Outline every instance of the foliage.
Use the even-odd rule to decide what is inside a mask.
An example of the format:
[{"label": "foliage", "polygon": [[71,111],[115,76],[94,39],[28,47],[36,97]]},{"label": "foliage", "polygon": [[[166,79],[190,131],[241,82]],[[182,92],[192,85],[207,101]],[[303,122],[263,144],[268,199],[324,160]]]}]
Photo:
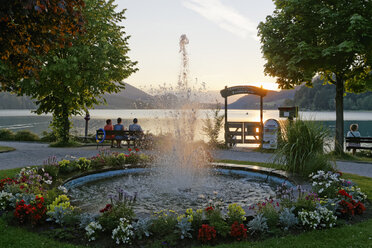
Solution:
[{"label": "foliage", "polygon": [[8,209],[11,201],[10,201],[13,196],[12,193],[7,192],[5,191],[1,191],[0,194],[0,212],[1,210],[3,211]]},{"label": "foliage", "polygon": [[305,210],[298,213],[299,218],[300,222],[302,225],[311,229],[315,229],[330,228],[336,225],[337,217],[333,215],[333,212],[324,207],[319,206],[321,207],[317,207],[314,211],[309,211]]},{"label": "foliage", "polygon": [[139,239],[141,240],[144,237],[148,237],[151,235],[150,228],[152,224],[152,219],[148,218],[141,218],[132,224],[134,231],[135,236]]},{"label": "foliage", "polygon": [[[315,77],[312,82],[313,88],[302,86],[297,90],[295,91],[294,100],[296,106],[299,106],[300,109],[315,110],[330,110],[330,111],[335,109],[335,86],[331,84],[324,84],[324,80],[322,80],[318,77]],[[372,92],[367,92],[359,94],[346,93],[344,97],[344,110],[372,110]]]},{"label": "foliage", "polygon": [[231,227],[230,236],[234,238],[239,241],[247,239],[247,230],[244,226],[244,224],[239,224],[236,220],[232,225]]},{"label": "foliage", "polygon": [[349,194],[344,190],[339,190],[338,194],[340,195],[341,201],[339,202],[339,206],[338,210],[340,214],[344,217],[349,218],[355,215],[356,214],[361,215],[366,209],[364,205],[361,201],[357,201],[353,199],[353,196]]},{"label": "foliage", "polygon": [[152,219],[152,224],[150,229],[151,233],[153,233],[154,236],[163,237],[170,233],[174,233],[174,229],[177,223],[178,223],[177,218],[177,214],[172,210],[162,210],[158,212],[153,213],[155,218]]},{"label": "foliage", "polygon": [[89,241],[95,241],[98,236],[98,231],[100,231],[102,230],[102,226],[97,222],[93,222],[95,221],[91,222],[85,227],[86,232],[86,236],[87,236]]},{"label": "foliage", "polygon": [[190,238],[192,238],[192,236],[191,232],[193,231],[192,226],[192,225],[189,218],[188,217],[184,217],[180,219],[179,218],[178,222],[175,227],[176,227],[175,233],[177,233],[179,234],[181,239]]},{"label": "foliage", "polygon": [[327,137],[328,131],[321,126],[309,121],[299,120],[285,123],[282,127],[281,138],[281,142],[279,143],[279,147],[276,152],[276,162],[283,165],[283,169],[290,172],[300,174],[306,176],[318,170],[329,170],[333,168],[324,152],[325,138]]},{"label": "foliage", "polygon": [[14,134],[15,136],[14,132],[8,129],[0,129],[0,139],[2,140],[9,141],[14,140]]},{"label": "foliage", "polygon": [[203,243],[209,243],[213,242],[216,238],[216,231],[213,226],[209,226],[208,224],[203,224],[199,230],[198,233],[198,240],[199,240]]},{"label": "foliage", "polygon": [[127,55],[129,50],[127,41],[129,37],[125,35],[124,28],[118,24],[125,19],[124,14],[125,10],[117,12],[114,1],[88,0],[83,11],[86,22],[85,33],[76,38],[70,47],[61,47],[50,50],[48,54],[41,57],[42,67],[38,78],[31,78],[22,84],[21,93],[28,95],[35,99],[38,106],[36,114],[53,113],[52,128],[61,144],[68,144],[70,139],[69,132],[72,126],[69,118],[73,115],[85,114],[86,110],[100,103],[100,99],[104,93],[113,93],[118,92],[124,87],[123,80],[136,71],[134,62],[130,61]]},{"label": "foliage", "polygon": [[285,231],[286,229],[286,231],[295,226],[299,223],[299,221],[295,214],[293,213],[294,207],[290,208],[285,208],[280,212],[279,217],[279,222]]},{"label": "foliage", "polygon": [[23,200],[17,202],[14,213],[14,215],[18,222],[22,224],[25,223],[30,223],[34,225],[38,224],[44,217],[45,219],[46,208],[44,204],[44,198],[42,197],[36,196],[34,200],[29,204],[28,204]]},{"label": "foliage", "polygon": [[53,204],[48,205],[48,210],[50,211],[54,211],[54,208],[57,207],[62,207],[64,209],[68,209],[72,210],[75,209],[71,206],[70,201],[70,200],[67,196],[67,195],[62,194],[55,198],[55,200],[51,203]]},{"label": "foliage", "polygon": [[224,116],[225,115],[220,115],[221,106],[217,102],[216,107],[213,111],[213,114],[212,119],[207,112],[206,117],[206,118],[207,119],[203,120],[203,125],[204,124],[202,128],[203,133],[209,138],[209,143],[212,147],[216,147],[222,145],[222,142],[218,140],[219,136],[219,134],[223,126]]},{"label": "foliage", "polygon": [[321,170],[311,174],[309,176],[312,182],[312,186],[314,191],[315,192],[321,197],[323,197],[334,198],[336,195],[344,180],[340,178],[340,174],[338,173],[334,173],[330,171],[326,172]]},{"label": "foliage", "polygon": [[216,207],[210,206],[205,209],[205,214],[206,218],[209,222],[210,225],[213,226],[217,233],[217,234],[223,236],[221,237],[225,237],[229,234],[230,228],[230,227],[226,222],[222,214],[220,209]]},{"label": "foliage", "polygon": [[129,221],[125,218],[120,218],[119,223],[119,224],[112,232],[112,239],[115,240],[115,241],[117,245],[121,244],[121,243],[125,245],[127,244],[131,244],[131,240],[134,236],[133,228]]},{"label": "foliage", "polygon": [[245,214],[246,214],[242,207],[239,205],[235,203],[228,205],[228,213],[227,211],[228,220],[229,224],[233,224],[234,222],[238,222],[239,224],[244,223],[242,222],[246,220]]},{"label": "foliage", "polygon": [[275,201],[272,199],[266,199],[264,202],[260,203],[257,204],[258,207],[257,212],[258,214],[262,214],[266,220],[267,225],[270,227],[274,227],[277,225],[279,217],[279,212],[278,214],[279,208],[279,202]]},{"label": "foliage", "polygon": [[3,2],[0,11],[1,16],[0,23],[0,56],[1,60],[0,65],[0,81],[3,89],[10,90],[14,90],[17,88],[13,84],[17,78],[25,78],[36,75],[42,62],[36,56],[46,54],[53,48],[71,45],[71,42],[78,34],[83,32],[84,24],[82,13],[82,9],[85,5],[83,0],[48,1],[44,0],[37,1],[27,0],[15,0],[13,1]]},{"label": "foliage", "polygon": [[99,223],[101,224],[105,232],[110,232],[119,226],[119,224],[120,218],[124,218],[128,220],[128,221],[132,221],[134,217],[134,215],[133,206],[126,204],[118,204],[113,206],[110,210],[103,213],[98,219]]},{"label": "foliage", "polygon": [[[335,106],[336,110],[336,130],[335,149],[339,152],[343,151],[344,138],[343,131],[343,99],[344,91],[360,93],[372,87],[371,78],[371,71],[372,57],[370,50],[372,43],[372,19],[372,2],[342,0],[330,2],[324,1],[308,0],[310,1],[275,1],[276,8],[271,16],[267,16],[265,22],[261,22],[258,27],[261,39],[263,56],[268,61],[265,65],[265,73],[271,76],[277,77],[277,82],[282,89],[291,88],[304,82],[311,87],[314,75],[320,75],[325,82],[335,84],[336,88]],[[348,8],[343,7],[348,4]]]},{"label": "foliage", "polygon": [[18,131],[14,136],[14,140],[19,141],[39,141],[40,139],[37,135],[28,130],[20,130],[22,131]]},{"label": "foliage", "polygon": [[262,234],[268,231],[267,218],[264,217],[262,213],[256,215],[255,216],[252,220],[248,222],[248,225],[247,225],[252,235],[257,235]]}]

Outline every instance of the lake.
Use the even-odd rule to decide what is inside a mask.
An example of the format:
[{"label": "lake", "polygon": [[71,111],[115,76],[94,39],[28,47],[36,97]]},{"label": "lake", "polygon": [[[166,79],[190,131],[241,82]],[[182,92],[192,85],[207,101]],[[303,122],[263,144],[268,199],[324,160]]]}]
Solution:
[{"label": "lake", "polygon": [[[156,134],[169,132],[171,119],[175,114],[177,110],[151,109],[99,109],[95,110],[90,110],[89,133],[93,134],[98,128],[102,128],[105,124],[105,119],[112,118],[115,125],[117,117],[122,117],[124,126],[127,127],[132,123],[133,118],[138,118],[142,128]],[[29,110],[0,110],[0,129],[7,128],[14,131],[23,130],[29,130],[40,135],[43,131],[50,130],[49,126],[52,119],[52,115],[43,115],[39,116],[33,113]],[[372,136],[372,111],[344,111],[345,127],[345,136],[351,123],[358,123],[362,136]],[[307,112],[300,112],[301,119],[319,121],[328,127],[333,131],[335,126],[336,113],[327,111],[321,112],[305,111]],[[228,121],[259,121],[260,115],[259,110],[228,110]],[[72,133],[79,136],[84,136],[85,125],[85,121],[82,116],[76,116],[72,118],[73,126]],[[271,119],[279,119],[279,110],[264,110],[264,120]],[[198,115],[197,129],[200,129],[203,124],[202,121],[208,113],[212,114],[212,110],[199,110]],[[222,115],[225,110],[221,110]]]}]

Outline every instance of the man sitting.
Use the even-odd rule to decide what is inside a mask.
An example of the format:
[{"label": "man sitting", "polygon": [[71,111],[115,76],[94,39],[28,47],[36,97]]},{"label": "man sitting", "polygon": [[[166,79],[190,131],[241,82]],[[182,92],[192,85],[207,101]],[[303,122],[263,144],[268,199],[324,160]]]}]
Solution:
[{"label": "man sitting", "polygon": [[138,131],[143,132],[143,131],[140,125],[138,124],[136,123],[138,123],[138,119],[136,118],[133,119],[133,124],[129,125],[129,131]]},{"label": "man sitting", "polygon": [[[131,136],[131,140],[137,140],[141,138],[142,137],[142,133],[143,131],[141,127],[138,123],[138,119],[136,118],[133,119],[133,124],[129,125],[129,131],[135,131],[139,133],[136,135]],[[135,142],[134,144],[136,145]]]}]

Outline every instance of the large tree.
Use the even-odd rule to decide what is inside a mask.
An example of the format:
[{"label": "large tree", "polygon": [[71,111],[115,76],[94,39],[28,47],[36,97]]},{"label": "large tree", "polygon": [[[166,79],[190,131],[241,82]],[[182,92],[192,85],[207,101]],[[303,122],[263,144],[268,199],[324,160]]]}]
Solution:
[{"label": "large tree", "polygon": [[21,78],[36,77],[42,63],[37,59],[37,55],[44,55],[52,48],[67,46],[71,44],[68,38],[71,38],[82,32],[84,27],[84,21],[81,13],[85,4],[83,0],[0,0],[0,84],[0,90],[16,91],[15,82]]},{"label": "large tree", "polygon": [[276,9],[272,15],[267,17],[265,22],[261,22],[258,27],[261,39],[263,56],[268,61],[265,65],[265,73],[272,76],[277,77],[277,82],[282,89],[292,88],[304,82],[311,87],[313,77],[318,75],[328,83],[334,84],[336,89],[336,128],[335,149],[339,152],[343,151],[344,128],[343,107],[343,98],[345,91],[359,93],[371,88],[372,40],[372,1],[366,0],[275,0]]},{"label": "large tree", "polygon": [[69,132],[71,125],[69,119],[72,115],[81,114],[94,105],[100,103],[100,97],[105,93],[118,92],[124,85],[121,81],[137,70],[135,66],[136,62],[132,62],[127,55],[128,51],[128,37],[124,31],[124,27],[118,24],[124,20],[124,10],[117,12],[113,0],[106,1],[100,0],[86,0],[86,6],[83,13],[86,20],[85,32],[72,41],[72,45],[53,49],[47,55],[40,58],[43,64],[39,77],[21,82],[21,93],[28,95],[37,100],[38,107],[36,112],[39,114],[44,113],[53,113],[53,120],[52,125],[61,141],[66,144],[69,139]]}]

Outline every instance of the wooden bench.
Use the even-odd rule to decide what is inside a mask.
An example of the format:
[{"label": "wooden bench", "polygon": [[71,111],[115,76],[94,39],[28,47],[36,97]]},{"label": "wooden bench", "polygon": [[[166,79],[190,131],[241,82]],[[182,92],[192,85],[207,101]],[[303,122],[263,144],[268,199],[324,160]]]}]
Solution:
[{"label": "wooden bench", "polygon": [[[352,150],[353,156],[355,153],[357,148],[358,149],[372,150],[372,146],[362,146],[362,144],[372,144],[372,137],[347,137],[345,138],[346,144],[346,150],[348,150],[348,151],[352,149],[353,151]],[[352,145],[354,144],[359,144],[358,146]]]},{"label": "wooden bench", "polygon": [[125,137],[121,141],[125,141],[128,148],[132,145],[133,145],[133,147],[141,146],[141,144],[144,139],[144,133],[141,131],[133,131],[123,130],[125,131],[119,130],[107,130],[103,131],[103,129],[99,129],[97,130],[96,131],[96,136],[97,140],[102,141],[101,143],[97,142],[97,149],[100,143],[103,147],[103,143],[106,140],[116,140],[114,136],[121,136]]},{"label": "wooden bench", "polygon": [[261,124],[260,122],[228,122],[227,125],[227,135],[226,133],[227,143],[231,146],[233,146],[238,143],[247,144],[261,144],[260,134]]}]

